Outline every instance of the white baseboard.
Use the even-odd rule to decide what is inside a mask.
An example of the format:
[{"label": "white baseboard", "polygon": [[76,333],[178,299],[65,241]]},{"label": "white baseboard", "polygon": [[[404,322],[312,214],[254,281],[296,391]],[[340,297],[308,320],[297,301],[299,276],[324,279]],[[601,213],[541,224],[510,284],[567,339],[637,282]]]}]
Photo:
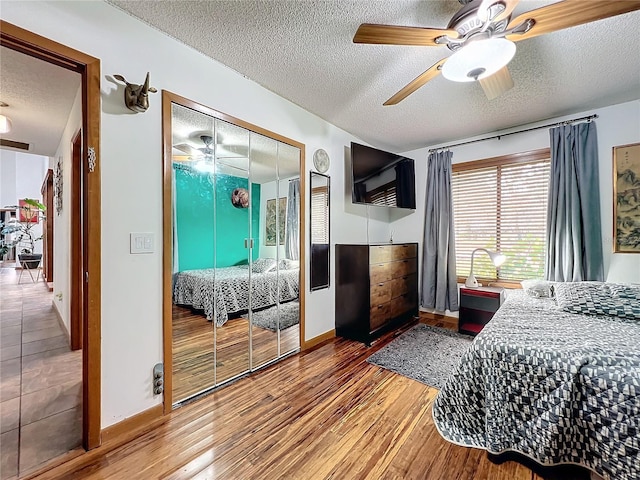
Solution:
[{"label": "white baseboard", "polygon": [[52,304],[59,324],[64,333],[64,334],[67,339],[69,345],[71,344],[70,339],[70,334],[68,330],[62,317],[61,313],[58,308],[58,306],[55,300],[56,299],[52,300]]}]

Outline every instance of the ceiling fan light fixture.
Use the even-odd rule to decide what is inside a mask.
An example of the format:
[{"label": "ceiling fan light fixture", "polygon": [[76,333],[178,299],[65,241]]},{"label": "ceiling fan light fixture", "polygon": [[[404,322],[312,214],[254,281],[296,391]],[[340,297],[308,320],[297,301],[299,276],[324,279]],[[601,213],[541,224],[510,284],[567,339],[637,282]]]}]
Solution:
[{"label": "ceiling fan light fixture", "polygon": [[478,80],[488,100],[492,100],[503,94],[515,85],[507,67],[505,66],[492,75]]},{"label": "ceiling fan light fixture", "polygon": [[442,67],[442,75],[449,80],[459,82],[469,82],[479,80],[492,75],[509,63],[515,54],[516,50],[515,43],[504,38],[491,38],[473,41],[458,50],[452,55],[447,60]]},{"label": "ceiling fan light fixture", "polygon": [[12,123],[10,119],[6,116],[4,115],[0,115],[0,134],[2,134],[10,132],[12,127]]}]

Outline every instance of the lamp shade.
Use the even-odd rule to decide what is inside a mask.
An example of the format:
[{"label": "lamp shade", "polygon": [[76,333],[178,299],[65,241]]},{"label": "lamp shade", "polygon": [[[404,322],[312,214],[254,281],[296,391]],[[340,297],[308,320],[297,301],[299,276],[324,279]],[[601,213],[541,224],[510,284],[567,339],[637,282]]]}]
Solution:
[{"label": "lamp shade", "polygon": [[0,115],[0,133],[7,133],[11,130],[12,126],[12,123],[10,119],[4,115]]},{"label": "lamp shade", "polygon": [[442,75],[449,80],[459,82],[469,82],[485,78],[495,73],[509,63],[515,54],[516,48],[515,43],[503,38],[488,38],[490,39],[477,40],[472,42],[456,51],[451,57],[449,57],[442,67]]},{"label": "lamp shade", "polygon": [[477,288],[479,285],[473,273],[474,256],[477,251],[482,251],[488,254],[493,264],[497,267],[503,264],[506,260],[506,256],[498,252],[494,252],[483,248],[477,248],[472,252],[471,259],[471,264],[470,273],[465,282],[465,287],[472,288]]}]

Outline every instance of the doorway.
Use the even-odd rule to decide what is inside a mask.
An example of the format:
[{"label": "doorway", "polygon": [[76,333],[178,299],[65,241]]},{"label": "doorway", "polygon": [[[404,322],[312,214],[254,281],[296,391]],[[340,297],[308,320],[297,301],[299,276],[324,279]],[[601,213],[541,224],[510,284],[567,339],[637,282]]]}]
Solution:
[{"label": "doorway", "polygon": [[0,20],[0,45],[14,51],[78,73],[81,77],[82,118],[78,144],[81,148],[78,156],[80,168],[73,166],[75,174],[69,188],[76,188],[80,199],[76,224],[73,228],[80,240],[74,247],[75,255],[69,255],[71,265],[69,277],[71,286],[70,295],[74,305],[74,312],[78,315],[81,334],[82,395],[82,446],[87,450],[100,446],[100,374],[100,331],[101,299],[100,286],[101,226],[100,191],[100,60]]}]

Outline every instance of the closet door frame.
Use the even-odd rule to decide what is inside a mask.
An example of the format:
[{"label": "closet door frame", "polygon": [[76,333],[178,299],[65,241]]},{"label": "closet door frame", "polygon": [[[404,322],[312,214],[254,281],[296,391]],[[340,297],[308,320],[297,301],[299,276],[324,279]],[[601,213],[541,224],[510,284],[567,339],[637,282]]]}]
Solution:
[{"label": "closet door frame", "polygon": [[300,320],[299,339],[301,352],[313,345],[305,343],[305,296],[307,288],[306,283],[305,217],[306,209],[306,157],[304,144],[213,109],[169,91],[163,89],[162,96],[163,177],[163,350],[164,376],[163,411],[165,415],[170,413],[173,409],[173,342],[172,313],[173,218],[172,211],[173,194],[172,185],[172,107],[174,103],[223,121],[236,125],[294,147],[300,150],[300,253],[299,288]]}]

